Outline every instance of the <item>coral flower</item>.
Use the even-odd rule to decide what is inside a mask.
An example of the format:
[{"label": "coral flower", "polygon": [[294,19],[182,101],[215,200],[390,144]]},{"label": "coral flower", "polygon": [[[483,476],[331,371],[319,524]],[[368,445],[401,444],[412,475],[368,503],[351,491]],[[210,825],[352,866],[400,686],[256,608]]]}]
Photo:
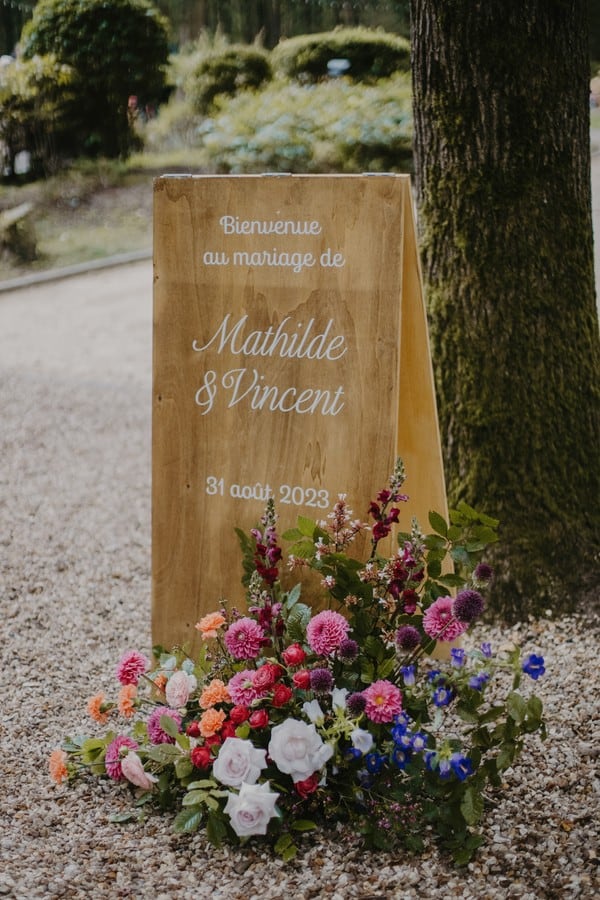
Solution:
[{"label": "coral flower", "polygon": [[259,655],[264,639],[264,633],[256,621],[247,617],[244,617],[239,619],[230,626],[225,634],[224,640],[229,653],[236,659],[254,659]]},{"label": "coral flower", "polygon": [[229,702],[231,699],[228,689],[222,680],[218,679],[213,679],[203,690],[199,699],[199,705],[205,710],[222,702]]},{"label": "coral flower", "polygon": [[135,650],[125,652],[122,656],[116,670],[116,676],[118,680],[122,685],[129,684],[137,684],[141,676],[150,669],[150,660],[144,655]]},{"label": "coral flower", "polygon": [[346,638],[349,627],[348,621],[339,613],[329,610],[325,610],[313,617],[308,624],[306,632],[307,641],[314,652],[320,655],[327,655],[337,650]]},{"label": "coral flower", "polygon": [[137,695],[137,689],[136,685],[129,684],[131,685],[123,685],[119,693],[118,700],[118,709],[120,714],[126,718],[132,717],[135,711],[135,705],[134,701]]},{"label": "coral flower", "polygon": [[452,641],[465,632],[468,627],[468,622],[457,621],[454,617],[453,608],[454,600],[449,596],[438,598],[426,611],[423,618],[423,628],[429,637],[446,642]]},{"label": "coral flower", "polygon": [[66,752],[60,749],[56,749],[50,754],[49,761],[49,770],[51,779],[57,784],[60,784],[68,778],[68,772],[66,764],[67,760],[67,756]]},{"label": "coral flower", "polygon": [[222,710],[208,709],[203,714],[199,721],[200,732],[203,737],[210,737],[218,732],[221,728],[226,718],[226,714]]},{"label": "coral flower", "polygon": [[402,695],[399,689],[392,683],[386,680],[379,680],[372,684],[362,692],[366,700],[365,711],[368,718],[377,723],[388,722],[393,721],[394,717],[400,713],[402,709]]},{"label": "coral flower", "polygon": [[217,637],[219,628],[221,628],[226,621],[225,617],[221,613],[213,612],[203,617],[194,627],[201,633],[202,640],[208,640]]},{"label": "coral flower", "polygon": [[109,715],[108,711],[102,708],[105,703],[105,696],[103,692],[99,692],[99,693],[89,698],[87,702],[87,711],[91,718],[99,724],[104,725],[108,721]]}]

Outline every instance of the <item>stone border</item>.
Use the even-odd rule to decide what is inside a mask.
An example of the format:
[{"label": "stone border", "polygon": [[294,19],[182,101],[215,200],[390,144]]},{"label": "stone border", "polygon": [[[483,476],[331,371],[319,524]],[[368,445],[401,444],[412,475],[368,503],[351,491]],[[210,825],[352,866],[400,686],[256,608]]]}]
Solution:
[{"label": "stone border", "polygon": [[144,249],[114,256],[82,262],[68,267],[47,270],[0,282],[0,293],[8,292],[31,286],[50,282],[77,275],[84,274],[90,271],[118,266],[152,258],[152,249]]}]

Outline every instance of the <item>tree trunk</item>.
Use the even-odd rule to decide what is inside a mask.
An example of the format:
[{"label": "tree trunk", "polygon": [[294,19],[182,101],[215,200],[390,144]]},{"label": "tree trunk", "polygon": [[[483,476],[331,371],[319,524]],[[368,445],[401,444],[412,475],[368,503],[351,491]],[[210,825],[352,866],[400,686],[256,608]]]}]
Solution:
[{"label": "tree trunk", "polygon": [[600,349],[594,287],[590,181],[588,32],[585,0],[412,0],[416,179],[427,301],[450,505],[462,499],[501,520],[501,540],[493,552],[496,574],[492,600],[493,610],[511,621],[552,608],[557,612],[575,610],[599,595],[600,573]]}]

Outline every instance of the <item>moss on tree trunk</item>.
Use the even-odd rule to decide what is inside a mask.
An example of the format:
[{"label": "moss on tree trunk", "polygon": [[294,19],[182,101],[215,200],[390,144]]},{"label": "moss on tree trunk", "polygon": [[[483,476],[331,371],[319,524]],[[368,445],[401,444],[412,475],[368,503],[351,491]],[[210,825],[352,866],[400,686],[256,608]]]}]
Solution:
[{"label": "moss on tree trunk", "polygon": [[501,541],[494,551],[496,574],[492,608],[510,620],[546,610],[569,611],[598,595],[600,574],[600,349],[594,287],[589,144],[589,73],[585,3],[556,0],[489,0],[413,0],[413,75],[418,206],[422,233],[423,265],[450,504],[462,499],[501,520]]}]

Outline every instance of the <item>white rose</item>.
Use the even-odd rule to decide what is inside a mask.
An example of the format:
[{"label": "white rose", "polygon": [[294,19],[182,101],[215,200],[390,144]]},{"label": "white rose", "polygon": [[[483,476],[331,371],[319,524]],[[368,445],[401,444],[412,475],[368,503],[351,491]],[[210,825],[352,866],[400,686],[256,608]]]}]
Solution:
[{"label": "white rose", "polygon": [[127,754],[121,761],[121,769],[126,778],[133,784],[145,790],[151,790],[158,779],[145,771],[140,757],[134,751],[130,750]]},{"label": "white rose", "polygon": [[269,782],[260,785],[243,783],[238,794],[230,793],[224,811],[230,818],[231,825],[238,837],[248,836],[258,834],[265,835],[270,819],[276,815],[275,804],[280,794],[271,792]]},{"label": "white rose", "polygon": [[255,784],[262,769],[266,767],[266,750],[255,748],[251,741],[233,737],[228,737],[224,742],[213,765],[213,776],[222,783],[234,787],[238,787],[244,783],[251,785]]},{"label": "white rose", "polygon": [[165,690],[167,704],[173,709],[180,709],[186,706],[191,693],[195,688],[197,684],[196,678],[192,675],[187,674],[185,671],[177,671],[172,674],[167,683]]},{"label": "white rose", "polygon": [[373,736],[367,731],[359,728],[355,728],[350,735],[351,740],[354,748],[359,750],[364,755],[370,751],[374,743]]},{"label": "white rose", "polygon": [[282,723],[273,727],[267,753],[281,772],[291,775],[294,782],[303,781],[321,768],[333,756],[333,749],[331,745],[324,743],[321,737],[317,734],[314,724],[309,725],[304,722],[293,719],[287,719]]}]

